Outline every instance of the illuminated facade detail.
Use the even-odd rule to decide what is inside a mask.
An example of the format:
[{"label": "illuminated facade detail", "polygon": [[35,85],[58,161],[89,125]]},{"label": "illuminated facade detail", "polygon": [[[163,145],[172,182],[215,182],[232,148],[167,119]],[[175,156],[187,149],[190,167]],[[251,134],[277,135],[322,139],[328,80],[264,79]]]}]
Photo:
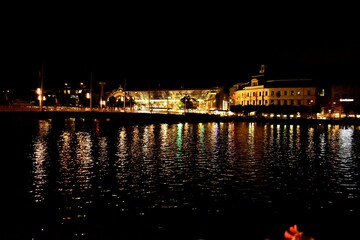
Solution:
[{"label": "illuminated facade detail", "polygon": [[261,65],[260,71],[259,72],[260,74],[264,74],[265,72],[266,65],[265,67],[265,65]]},{"label": "illuminated facade detail", "polygon": [[[251,86],[244,87],[240,90],[235,91],[232,96],[233,105],[260,105],[264,106],[273,105],[290,105],[307,106],[310,104],[315,105],[317,96],[317,87],[307,86],[309,87],[303,86],[299,87],[293,86],[280,86],[274,87],[262,85],[257,85],[259,82],[252,78],[251,82]],[[270,81],[276,81],[275,79]]]},{"label": "illuminated facade detail", "polygon": [[[230,102],[233,107],[232,109],[239,109],[244,110],[245,108],[249,111],[266,112],[280,112],[283,108],[284,112],[295,112],[296,109],[302,109],[302,111],[312,108],[317,104],[317,87],[313,86],[314,85],[310,79],[296,79],[268,80],[263,83],[265,84],[258,84],[262,81],[254,77],[248,84],[239,84],[236,86],[241,86],[237,90],[233,90],[230,98],[231,98]],[[285,111],[285,107],[287,107],[286,111]]]},{"label": "illuminated facade detail", "polygon": [[112,92],[107,99],[114,98],[118,101],[122,101],[124,96],[128,99],[132,99],[133,104],[129,107],[133,110],[156,111],[160,112],[163,111],[170,111],[174,112],[179,111],[200,112],[217,111],[226,111],[229,109],[228,98],[224,92],[223,88],[217,87],[218,88],[202,89],[163,89],[141,90],[136,90],[126,91],[126,94],[122,89]]}]

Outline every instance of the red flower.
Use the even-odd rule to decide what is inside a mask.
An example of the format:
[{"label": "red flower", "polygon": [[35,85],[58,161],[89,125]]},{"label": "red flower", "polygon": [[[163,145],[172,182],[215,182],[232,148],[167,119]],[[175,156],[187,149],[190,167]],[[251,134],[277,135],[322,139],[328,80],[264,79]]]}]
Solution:
[{"label": "red flower", "polygon": [[284,234],[284,238],[286,239],[293,240],[300,240],[302,239],[302,235],[303,233],[298,231],[297,226],[296,224],[292,226],[289,229],[289,231],[285,230]]}]

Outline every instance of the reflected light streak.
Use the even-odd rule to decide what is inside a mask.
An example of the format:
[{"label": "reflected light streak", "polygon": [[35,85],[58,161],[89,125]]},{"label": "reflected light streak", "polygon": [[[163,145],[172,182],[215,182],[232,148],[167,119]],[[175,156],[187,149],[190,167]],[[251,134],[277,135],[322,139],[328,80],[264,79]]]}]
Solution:
[{"label": "reflected light streak", "polygon": [[153,155],[152,147],[155,143],[155,139],[154,130],[155,126],[153,125],[149,125],[145,127],[144,130],[142,138],[143,147],[142,148],[145,155],[148,159],[152,159]]},{"label": "reflected light streak", "polygon": [[80,184],[80,189],[79,187],[80,192],[83,192],[91,188],[91,178],[93,175],[92,170],[94,165],[92,155],[91,157],[92,142],[90,134],[86,132],[80,132],[76,134],[77,145],[76,149],[77,163],[79,167],[78,168],[78,174],[77,172],[78,181]]},{"label": "reflected light streak", "polygon": [[177,125],[177,139],[176,137],[177,151],[179,155],[179,151],[180,152],[182,148],[183,134],[183,130],[184,124],[180,123],[178,124]]},{"label": "reflected light streak", "polygon": [[208,150],[211,155],[213,155],[217,153],[217,148],[216,150],[217,145],[216,145],[218,140],[219,128],[219,124],[214,122],[215,123],[208,123],[207,128],[208,131],[210,131],[210,133],[208,141]]},{"label": "reflected light streak", "polygon": [[44,192],[44,188],[48,180],[47,179],[48,173],[47,175],[46,166],[47,144],[47,142],[42,139],[37,139],[33,146],[34,146],[33,168],[33,175],[34,179],[33,182],[34,192],[34,196],[35,202],[41,202],[45,199]]},{"label": "reflected light streak", "polygon": [[339,152],[338,152],[340,172],[342,173],[341,180],[340,184],[347,189],[348,197],[353,198],[355,193],[357,195],[358,189],[356,179],[355,179],[357,163],[353,157],[353,135],[354,131],[350,126],[349,128],[341,129],[339,135]]},{"label": "reflected light streak", "polygon": [[59,162],[60,166],[59,170],[60,174],[60,177],[58,181],[58,190],[61,196],[65,199],[67,199],[68,205],[59,208],[62,219],[61,223],[63,224],[66,222],[71,221],[73,208],[71,205],[72,201],[70,201],[75,191],[75,182],[73,178],[76,174],[74,170],[76,168],[76,164],[73,157],[74,153],[74,149],[72,147],[75,138],[73,132],[64,131],[60,137],[58,145],[59,147]]},{"label": "reflected light streak", "polygon": [[315,138],[314,133],[314,128],[312,127],[311,126],[308,130],[307,134],[308,142],[306,149],[306,152],[308,159],[312,159],[312,160],[316,158],[316,151],[314,139]]},{"label": "reflected light streak", "polygon": [[169,148],[171,148],[171,139],[169,135],[170,135],[169,130],[169,125],[167,124],[161,124],[160,127],[160,131],[159,136],[160,134],[159,138],[161,142],[160,143],[160,149],[161,159],[166,159],[168,154]]},{"label": "reflected light streak", "polygon": [[98,138],[99,154],[99,160],[98,158],[99,164],[99,171],[101,176],[105,176],[108,171],[109,167],[108,148],[108,142],[107,137],[100,137]]},{"label": "reflected light streak", "polygon": [[89,133],[85,132],[77,132],[65,131],[60,137],[58,145],[59,147],[60,178],[58,182],[59,186],[58,190],[61,196],[63,196],[65,205],[59,208],[60,213],[62,217],[62,223],[81,220],[82,221],[87,217],[86,210],[88,205],[92,203],[91,199],[88,198],[86,193],[92,189],[91,181],[94,174],[92,170],[94,165],[91,153],[92,153],[93,144]]},{"label": "reflected light streak", "polygon": [[134,126],[130,128],[132,129],[127,130],[129,131],[129,138],[131,133],[131,144],[127,143],[129,146],[126,148],[130,149],[129,153],[130,153],[132,157],[137,157],[141,155],[142,155],[142,151],[139,150],[142,149],[142,145],[143,145],[141,137],[142,137],[142,135],[141,131],[144,131],[142,127],[140,131],[140,127],[138,126]]},{"label": "reflected light streak", "polygon": [[199,123],[198,126],[198,131],[197,133],[199,141],[199,147],[203,148],[205,147],[204,144],[206,143],[205,138],[205,125],[203,123]]},{"label": "reflected light streak", "polygon": [[255,136],[254,138],[255,132],[255,123],[249,123],[248,132],[248,136],[247,141],[249,153],[250,156],[253,156],[254,152],[254,143],[255,139],[254,141]]},{"label": "reflected light streak", "polygon": [[124,160],[126,157],[128,153],[127,150],[127,134],[126,129],[127,128],[123,127],[119,130],[118,137],[117,151],[117,155],[120,159]]},{"label": "reflected light streak", "polygon": [[51,126],[50,122],[45,120],[39,120],[39,127],[38,134],[33,144],[33,153],[32,160],[33,168],[32,172],[33,176],[33,193],[35,202],[41,202],[45,200],[45,186],[48,181],[47,165],[48,165],[47,159],[48,155],[48,143],[47,136],[49,133]]}]

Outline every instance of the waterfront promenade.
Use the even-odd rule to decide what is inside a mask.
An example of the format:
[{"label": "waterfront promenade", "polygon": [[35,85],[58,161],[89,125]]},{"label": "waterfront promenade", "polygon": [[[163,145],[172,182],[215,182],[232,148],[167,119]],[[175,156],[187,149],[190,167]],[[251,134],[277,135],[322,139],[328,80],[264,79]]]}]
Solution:
[{"label": "waterfront promenade", "polygon": [[55,107],[44,107],[42,111],[36,106],[26,107],[10,107],[6,106],[4,107],[0,107],[0,119],[26,119],[30,118],[41,119],[54,119],[73,118],[96,119],[109,119],[120,122],[127,123],[157,123],[196,122],[230,121],[237,120],[234,115],[230,116],[222,114],[213,114],[193,113],[181,111],[173,112],[175,111],[134,111],[128,110],[128,111],[106,108],[91,108],[63,107],[53,108]]},{"label": "waterfront promenade", "polygon": [[178,111],[129,111],[106,108],[91,108],[65,107],[44,107],[42,111],[36,106],[0,106],[0,119],[4,120],[21,119],[55,119],[74,118],[111,120],[116,122],[129,124],[144,123],[167,123],[190,122],[230,122],[234,121],[247,122],[265,122],[276,123],[299,124],[332,124],[353,125],[360,126],[360,118],[336,119],[317,119],[313,118],[309,119],[299,118],[273,118],[247,117],[239,116],[233,113],[201,113]]}]

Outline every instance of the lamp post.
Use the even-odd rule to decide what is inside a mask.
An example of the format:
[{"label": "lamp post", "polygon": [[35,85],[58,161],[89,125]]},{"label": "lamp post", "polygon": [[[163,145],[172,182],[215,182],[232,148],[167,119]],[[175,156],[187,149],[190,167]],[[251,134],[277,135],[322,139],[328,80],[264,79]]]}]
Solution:
[{"label": "lamp post", "polygon": [[123,103],[124,113],[126,109],[126,78],[124,81],[124,105]]},{"label": "lamp post", "polygon": [[103,95],[105,82],[99,82],[100,86],[101,86],[100,95],[100,108],[102,108],[103,102]]},{"label": "lamp post", "polygon": [[92,72],[90,72],[90,95],[89,93],[90,101],[90,113],[92,110],[92,97],[93,99],[92,94],[93,96],[92,91]]},{"label": "lamp post", "polygon": [[42,111],[43,107],[43,74],[44,76],[43,71],[43,64],[41,65],[40,78],[40,82],[39,97],[39,111]]}]

